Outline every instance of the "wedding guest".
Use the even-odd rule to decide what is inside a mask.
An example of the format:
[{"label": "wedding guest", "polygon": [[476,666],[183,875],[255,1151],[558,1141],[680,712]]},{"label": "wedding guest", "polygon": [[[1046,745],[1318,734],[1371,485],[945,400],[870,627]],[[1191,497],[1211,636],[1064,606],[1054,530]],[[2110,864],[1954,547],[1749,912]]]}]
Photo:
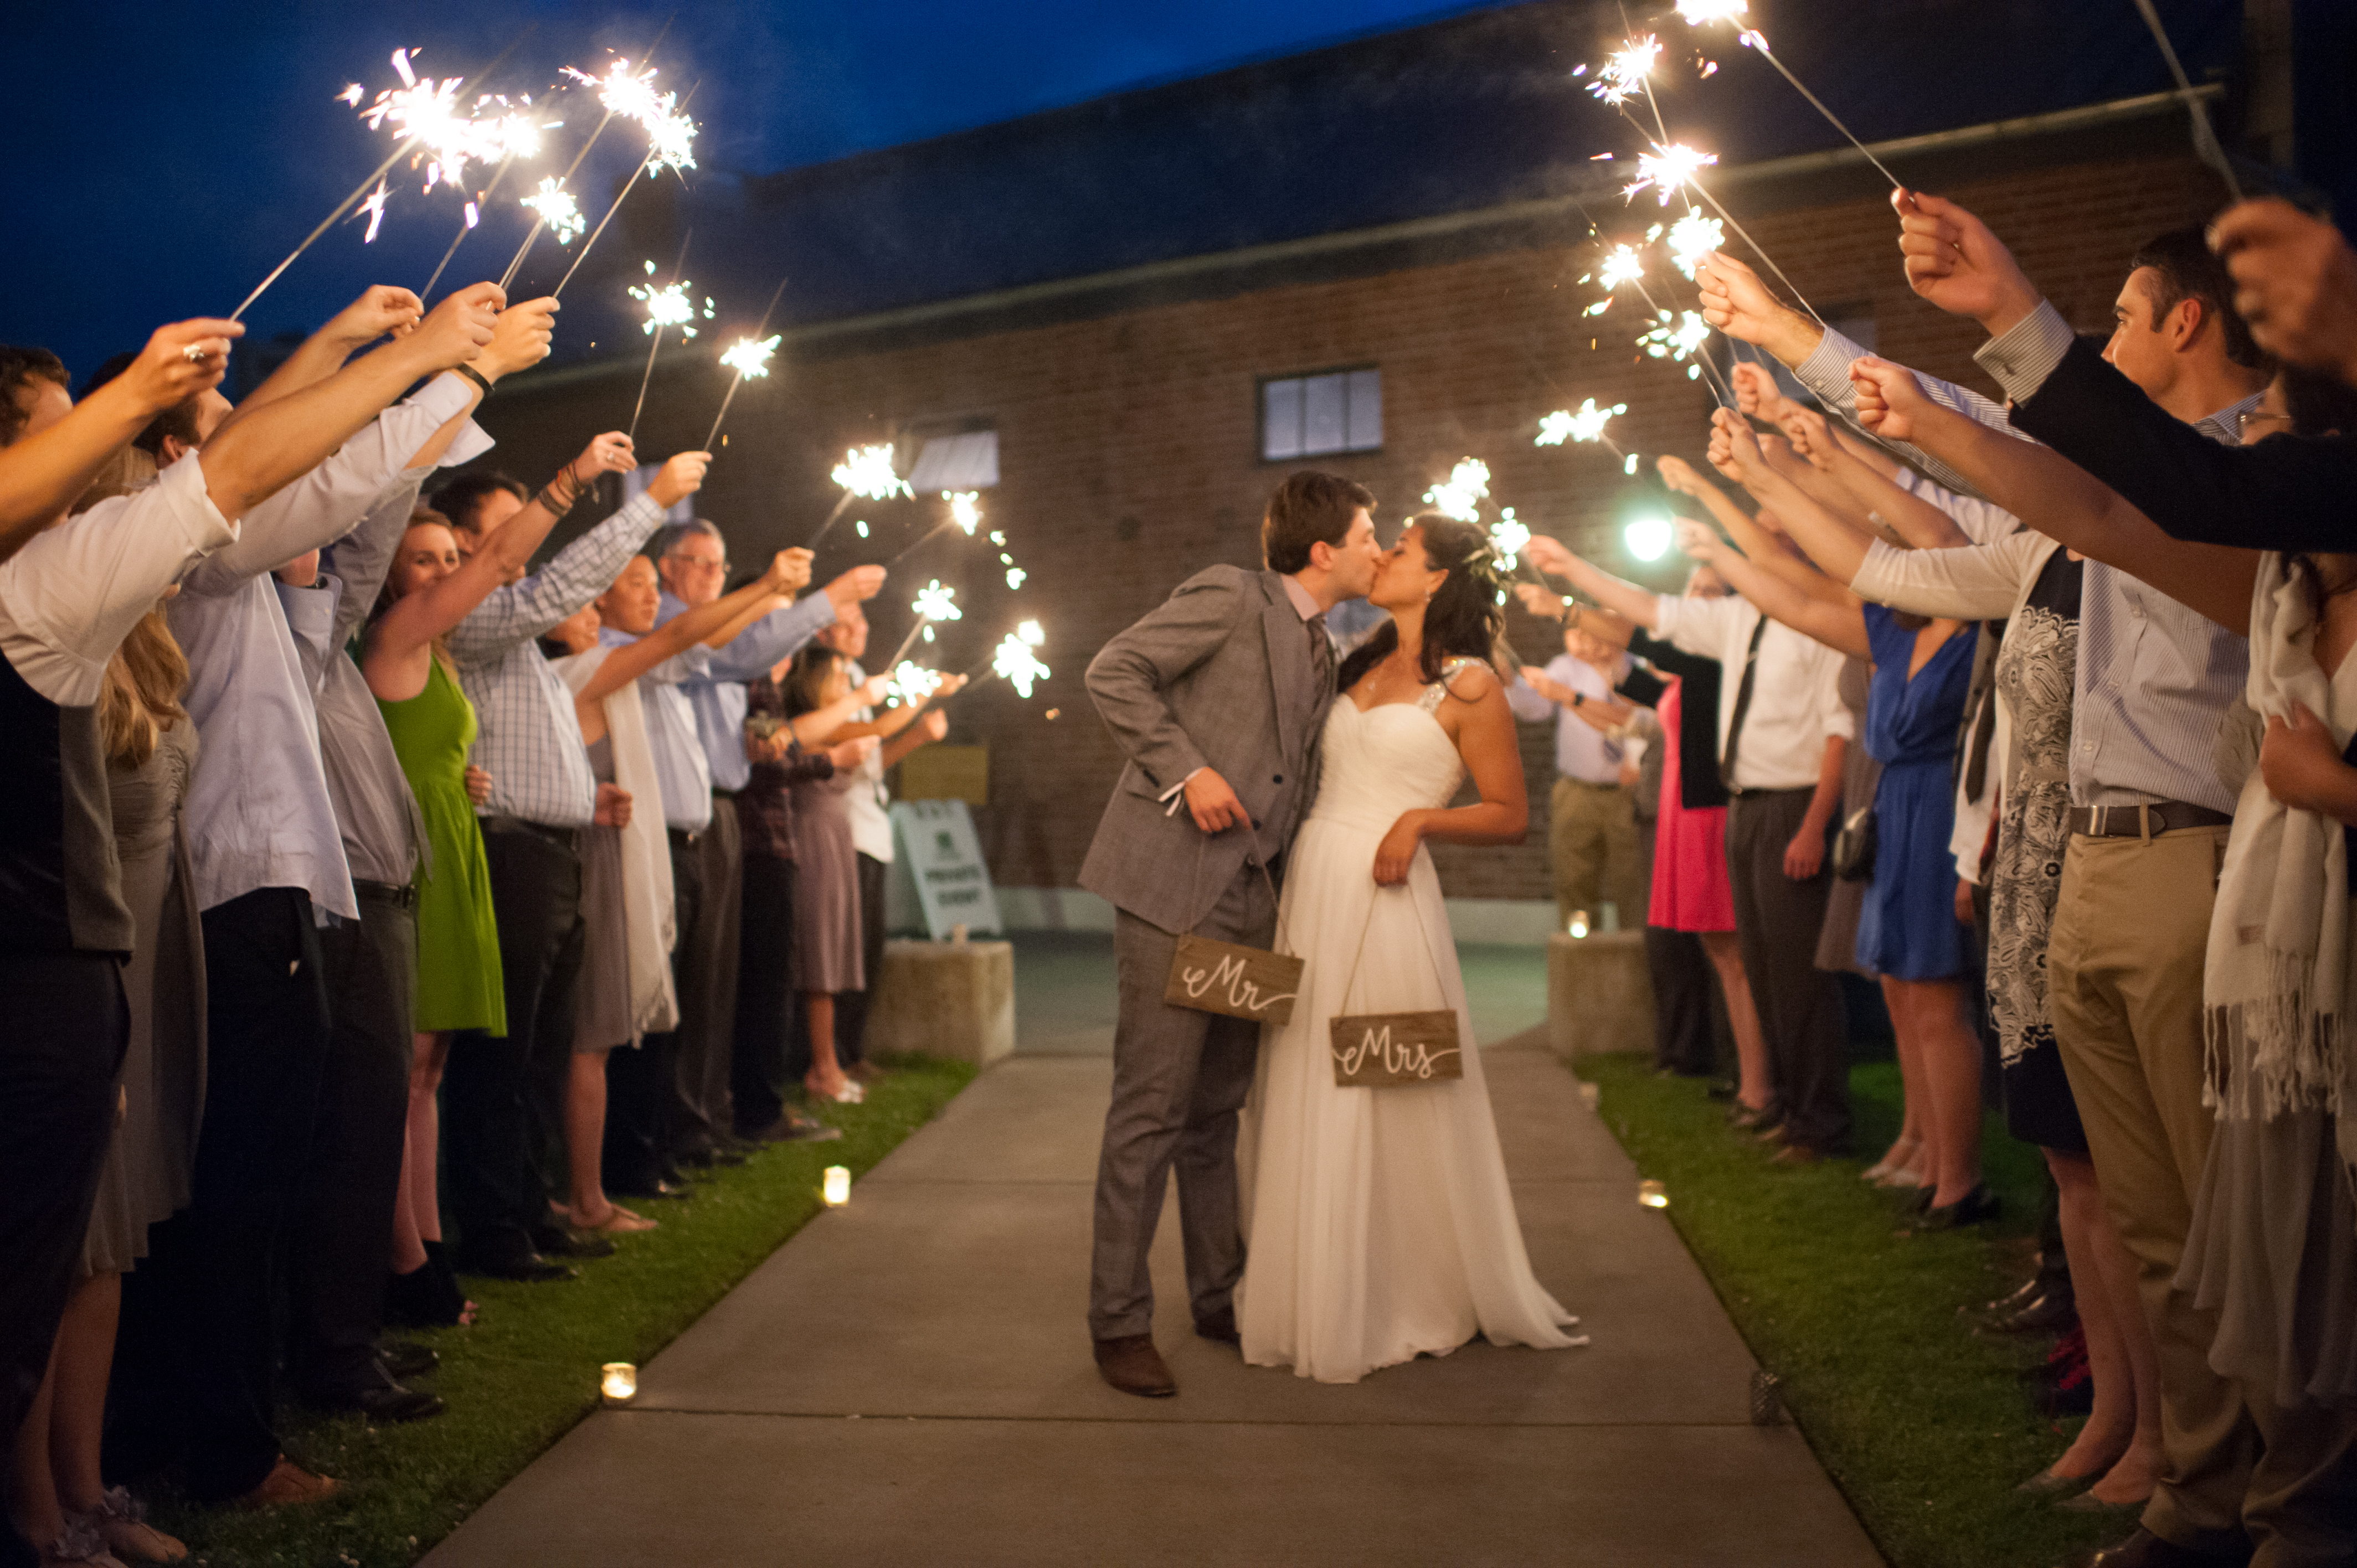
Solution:
[{"label": "wedding guest", "polygon": [[[669,1086],[667,1154],[683,1165],[707,1165],[728,1155],[736,1121],[729,1101],[738,977],[744,854],[737,797],[747,785],[750,768],[744,731],[747,683],[791,655],[840,614],[840,607],[881,590],[884,569],[866,565],[845,574],[820,592],[777,609],[732,641],[705,652],[703,668],[654,701],[684,700],[707,765],[712,805],[709,827],[697,839],[702,892],[694,923],[681,934],[683,952],[677,1069]],[[726,542],[717,526],[701,518],[666,529],[651,547],[663,587],[656,625],[717,598],[727,574]],[[787,589],[797,592],[808,583],[810,553],[789,552],[802,577]]]},{"label": "wedding guest", "polygon": [[[609,1200],[604,1177],[611,1052],[618,1047],[642,1050],[648,1033],[675,1027],[680,1013],[677,991],[676,855],[655,818],[633,813],[627,822],[591,828],[582,839],[582,900],[587,951],[574,1012],[574,1035],[565,1104],[565,1128],[571,1182],[565,1219],[586,1230],[624,1234],[653,1229],[655,1222]],[[605,596],[554,628],[550,639],[566,651],[554,666],[573,693],[576,713],[595,773],[639,798],[659,789],[642,679],[699,642],[725,643],[776,607],[787,583],[807,573],[806,562],[781,552],[769,573],[742,589],[651,627],[659,590],[652,562],[633,555]],[[600,626],[609,617],[639,635],[618,644],[600,639]]]},{"label": "wedding guest", "polygon": [[[880,978],[886,938],[886,886],[895,851],[887,775],[914,750],[946,736],[946,716],[927,711],[927,703],[952,694],[964,683],[964,675],[952,674],[922,703],[896,704],[878,716],[872,706],[858,707],[845,736],[874,736],[880,746],[869,749],[857,768],[858,779],[844,795],[858,867],[862,927],[861,954],[866,985],[837,997],[836,1053],[845,1072],[864,1082],[873,1081],[877,1072],[865,1058],[865,1033],[875,983]],[[856,606],[840,613],[820,637],[845,658],[853,687],[864,686],[870,677],[860,661],[866,652],[870,627],[863,608]],[[798,1066],[808,1069],[808,1041],[798,1034]]]},{"label": "wedding guest", "polygon": [[[535,639],[603,593],[670,508],[699,489],[709,455],[691,452],[671,457],[640,496],[565,548],[537,573],[497,589],[446,639],[479,725],[472,759],[492,777],[491,795],[479,817],[498,929],[506,1035],[464,1032],[452,1041],[442,1089],[452,1212],[459,1222],[465,1268],[512,1280],[548,1281],[573,1277],[570,1267],[543,1255],[544,1246],[573,1247],[548,1204],[561,1186],[562,1109],[571,1052],[573,993],[581,961],[579,832],[597,819],[617,822],[629,796],[594,779],[567,688],[541,654]],[[459,531],[461,550],[479,549],[525,506],[522,497],[494,482],[436,506]],[[412,1202],[420,1230],[439,1220]]]},{"label": "wedding guest", "polygon": [[1620,783],[1621,746],[1577,716],[1576,707],[1587,701],[1608,699],[1628,671],[1628,655],[1575,627],[1562,633],[1565,650],[1539,671],[1525,671],[1506,692],[1512,712],[1524,724],[1555,718],[1555,776],[1550,799],[1548,846],[1561,929],[1568,926],[1575,913],[1584,912],[1592,923],[1601,925],[1603,905],[1612,903],[1623,922],[1633,924],[1643,901],[1638,879],[1639,857],[1631,800]]},{"label": "wedding guest", "polygon": [[[419,323],[417,300],[404,289],[373,288],[294,353],[250,400],[259,411],[309,393],[371,413],[422,376],[436,376],[417,396],[380,414],[305,477],[245,518],[238,542],[185,575],[167,617],[191,668],[184,703],[204,743],[184,808],[206,942],[209,1055],[204,1116],[189,1208],[150,1230],[150,1259],[125,1285],[116,1417],[107,1433],[110,1472],[136,1477],[185,1455],[191,1492],[207,1501],[242,1498],[258,1505],[321,1499],[336,1487],[285,1458],[275,1430],[274,1260],[316,1124],[329,1028],[316,916],[358,917],[317,752],[311,694],[273,569],[297,585],[311,581],[318,547],[348,532],[403,469],[431,461],[479,391],[465,379],[436,374],[470,359],[491,339],[500,290],[483,284],[455,294]],[[165,419],[158,462],[174,463],[222,425],[229,405],[210,393]],[[408,334],[348,364],[353,349],[404,325]]]}]

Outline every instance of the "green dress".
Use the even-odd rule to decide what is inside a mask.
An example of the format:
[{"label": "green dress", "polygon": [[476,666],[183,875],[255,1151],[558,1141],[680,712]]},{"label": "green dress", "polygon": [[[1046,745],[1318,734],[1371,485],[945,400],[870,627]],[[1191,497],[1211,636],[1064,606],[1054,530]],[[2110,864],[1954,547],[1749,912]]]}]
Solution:
[{"label": "green dress", "polygon": [[438,657],[431,660],[428,682],[418,696],[403,702],[377,700],[401,764],[421,810],[431,848],[431,868],[418,873],[418,956],[414,1028],[421,1032],[479,1028],[496,1036],[506,1034],[502,972],[489,874],[479,826],[464,785],[467,754],[477,735],[477,714]]}]

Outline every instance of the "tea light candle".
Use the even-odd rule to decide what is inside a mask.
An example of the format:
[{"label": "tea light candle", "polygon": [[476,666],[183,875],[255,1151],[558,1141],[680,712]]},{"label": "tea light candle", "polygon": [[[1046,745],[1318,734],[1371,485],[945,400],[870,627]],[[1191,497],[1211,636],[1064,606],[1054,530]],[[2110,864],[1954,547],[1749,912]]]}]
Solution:
[{"label": "tea light candle", "polygon": [[1641,1206],[1656,1208],[1663,1208],[1669,1206],[1669,1199],[1663,1182],[1653,1179],[1641,1180],[1638,1192],[1638,1201]]},{"label": "tea light candle", "polygon": [[834,1165],[824,1169],[823,1194],[825,1204],[830,1208],[845,1206],[848,1200],[851,1184],[851,1174],[847,1167]]},{"label": "tea light candle", "polygon": [[605,1363],[601,1369],[601,1391],[604,1402],[608,1405],[625,1405],[634,1401],[638,1389],[636,1369],[634,1364],[625,1362]]},{"label": "tea light candle", "polygon": [[1589,934],[1590,927],[1588,912],[1583,909],[1574,911],[1568,924],[1568,933],[1575,939],[1583,939]]}]

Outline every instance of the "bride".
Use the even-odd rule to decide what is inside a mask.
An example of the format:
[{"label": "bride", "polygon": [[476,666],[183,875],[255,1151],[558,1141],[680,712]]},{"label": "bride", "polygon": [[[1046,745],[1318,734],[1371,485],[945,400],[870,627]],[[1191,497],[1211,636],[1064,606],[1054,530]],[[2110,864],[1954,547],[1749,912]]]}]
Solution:
[{"label": "bride", "polygon": [[[1288,851],[1276,943],[1308,961],[1290,1023],[1267,1027],[1239,1140],[1248,1259],[1236,1300],[1243,1358],[1254,1365],[1290,1365],[1299,1376],[1342,1383],[1423,1353],[1445,1355],[1480,1332],[1494,1343],[1555,1348],[1583,1342],[1563,1332],[1577,1322],[1534,1279],[1513,1208],[1442,895],[1424,841],[1509,845],[1524,838],[1528,808],[1513,718],[1487,658],[1498,634],[1500,584],[1480,528],[1428,512],[1414,518],[1381,564],[1369,598],[1393,619],[1344,661],[1323,740],[1322,778],[1313,807]],[[1446,1010],[1456,1014],[1463,1078],[1394,1088],[1337,1087],[1328,1026],[1337,1015]],[[1471,806],[1448,806],[1469,770],[1481,798]]]}]

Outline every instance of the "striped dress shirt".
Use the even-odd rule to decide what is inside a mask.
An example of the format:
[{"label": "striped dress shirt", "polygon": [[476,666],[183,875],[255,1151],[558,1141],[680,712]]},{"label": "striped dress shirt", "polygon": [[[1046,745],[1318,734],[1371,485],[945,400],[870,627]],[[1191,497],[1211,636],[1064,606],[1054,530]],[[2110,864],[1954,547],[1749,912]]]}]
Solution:
[{"label": "striped dress shirt", "polygon": [[597,790],[569,690],[538,650],[534,639],[605,592],[627,563],[664,520],[663,510],[643,492],[562,551],[536,574],[495,591],[449,635],[447,643],[464,691],[476,708],[479,734],[469,759],[493,777],[492,795],[479,814],[510,816],[550,826],[579,829],[592,823]]}]

